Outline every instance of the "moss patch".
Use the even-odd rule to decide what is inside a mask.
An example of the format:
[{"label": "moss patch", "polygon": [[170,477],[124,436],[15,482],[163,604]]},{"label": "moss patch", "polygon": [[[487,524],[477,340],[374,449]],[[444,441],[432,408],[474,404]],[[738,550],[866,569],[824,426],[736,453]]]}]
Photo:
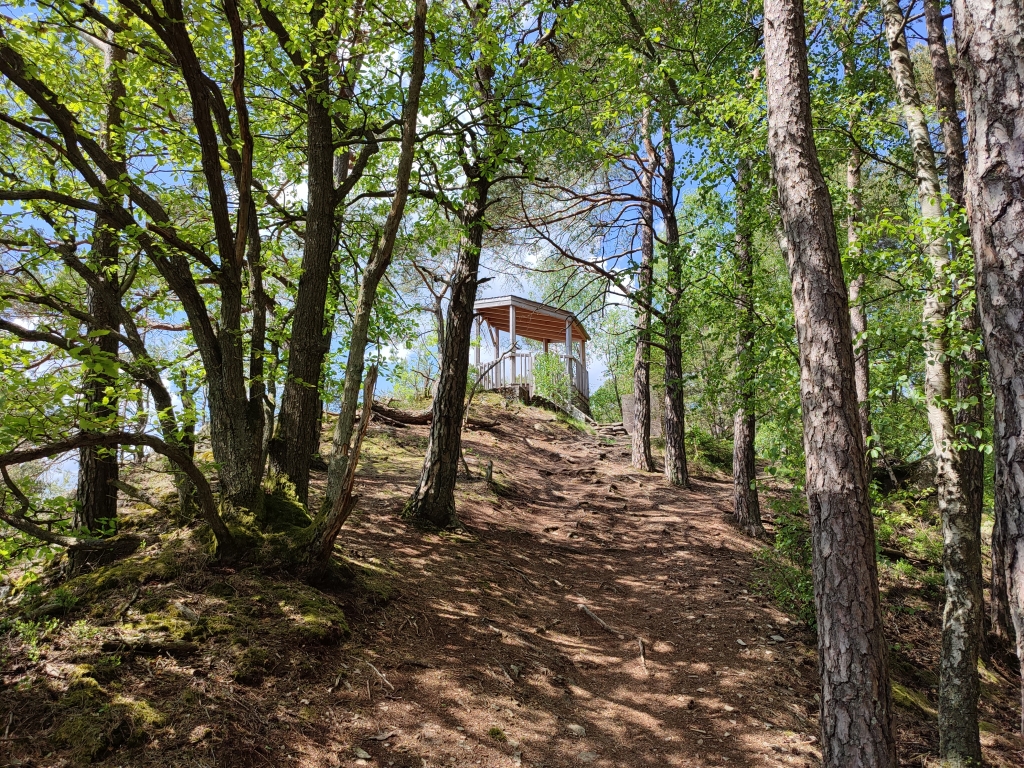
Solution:
[{"label": "moss patch", "polygon": [[892,695],[894,703],[905,708],[915,710],[930,718],[937,718],[937,712],[930,704],[925,696],[898,683],[892,682]]},{"label": "moss patch", "polygon": [[81,763],[90,763],[123,746],[139,746],[149,740],[152,731],[164,723],[165,717],[145,701],[119,695],[109,696],[93,678],[81,677],[73,683],[71,688],[59,704],[58,725],[52,738],[58,746],[69,748],[75,760]]},{"label": "moss patch", "polygon": [[269,663],[269,654],[264,648],[256,647],[248,647],[238,656],[232,676],[234,680],[245,685],[258,685],[262,682]]},{"label": "moss patch", "polygon": [[176,577],[181,569],[180,563],[183,555],[183,541],[165,543],[159,554],[134,557],[101,567],[70,580],[66,585],[66,590],[80,602],[94,601],[106,593],[116,589],[132,586],[137,586],[153,581],[161,582],[168,581]]},{"label": "moss patch", "polygon": [[312,520],[305,507],[297,498],[293,484],[282,478],[277,478],[269,490],[265,493],[263,513],[263,530],[271,532],[288,533],[298,529],[306,528],[311,524]]},{"label": "moss patch", "polygon": [[342,609],[327,597],[307,587],[296,584],[294,588],[277,588],[273,590],[273,596],[282,612],[290,621],[288,633],[301,645],[335,645],[351,631]]}]

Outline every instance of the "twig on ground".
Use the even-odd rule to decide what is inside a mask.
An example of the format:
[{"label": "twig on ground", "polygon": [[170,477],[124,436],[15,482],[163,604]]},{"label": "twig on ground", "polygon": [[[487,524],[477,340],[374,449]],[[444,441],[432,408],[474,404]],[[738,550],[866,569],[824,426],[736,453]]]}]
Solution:
[{"label": "twig on ground", "polygon": [[363,662],[379,677],[383,684],[387,686],[391,691],[395,690],[394,686],[390,683],[384,674],[379,671],[376,667],[368,662]]},{"label": "twig on ground", "polygon": [[516,573],[531,587],[536,588],[536,584],[522,571],[519,569],[509,565],[508,568]]},{"label": "twig on ground", "polygon": [[138,586],[130,598],[118,612],[118,621],[123,622],[124,619],[128,611],[134,603],[140,597],[142,587]]},{"label": "twig on ground", "polygon": [[645,646],[643,638],[637,637],[638,642],[640,657],[641,664],[644,670],[647,674],[651,674],[647,666],[645,655]]},{"label": "twig on ground", "polygon": [[605,630],[611,634],[615,635],[620,639],[624,639],[624,636],[610,626],[585,605],[581,603],[582,604],[578,604],[578,609],[596,622]]}]

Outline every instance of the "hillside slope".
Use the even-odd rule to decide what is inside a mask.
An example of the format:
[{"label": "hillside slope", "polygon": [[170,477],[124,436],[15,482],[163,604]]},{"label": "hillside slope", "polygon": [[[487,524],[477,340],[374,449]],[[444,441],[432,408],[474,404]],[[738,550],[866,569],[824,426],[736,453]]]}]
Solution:
[{"label": "hillside slope", "polygon": [[[331,766],[365,764],[406,768],[445,766],[810,766],[818,764],[815,654],[812,634],[753,588],[758,545],[730,527],[731,486],[719,478],[696,478],[691,491],[678,491],[628,465],[628,446],[578,432],[537,408],[481,408],[499,427],[467,433],[466,456],[475,478],[460,481],[459,505],[464,531],[429,534],[405,524],[397,515],[418,476],[427,428],[374,425],[363,457],[362,501],[342,537],[342,552],[357,574],[356,585],[328,594],[265,570],[211,568],[194,538],[169,532],[149,549],[50,593],[35,619],[19,621],[5,639],[0,712],[0,765],[211,766]],[[938,744],[929,689],[919,687],[927,672],[897,666],[902,682],[898,712],[902,764],[927,766]],[[983,709],[985,754],[993,765],[1024,765],[1024,750],[1013,734],[1015,686],[989,672]],[[155,524],[150,513],[136,512],[140,529]],[[493,461],[493,483],[482,479],[488,461]]]}]

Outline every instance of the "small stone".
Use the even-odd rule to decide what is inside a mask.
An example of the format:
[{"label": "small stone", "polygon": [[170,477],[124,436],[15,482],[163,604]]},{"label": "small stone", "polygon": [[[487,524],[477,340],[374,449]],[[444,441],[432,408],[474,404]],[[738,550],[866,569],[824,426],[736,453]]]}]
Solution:
[{"label": "small stone", "polygon": [[598,757],[596,753],[586,751],[579,753],[578,758],[582,763],[591,763],[596,761]]},{"label": "small stone", "polygon": [[783,636],[779,635],[771,635],[770,639],[776,642],[785,642],[785,638]]},{"label": "small stone", "polygon": [[572,734],[579,737],[583,737],[587,735],[584,727],[578,724],[571,723],[566,726],[567,730]]},{"label": "small stone", "polygon": [[736,709],[732,706],[727,704],[723,706],[724,711],[728,712],[732,712]]},{"label": "small stone", "polygon": [[746,646],[747,644],[744,640],[740,639],[737,639],[737,643],[741,646]]},{"label": "small stone", "polygon": [[360,759],[367,760],[372,759],[372,756],[367,752],[358,746],[354,746],[352,751],[355,757]]}]

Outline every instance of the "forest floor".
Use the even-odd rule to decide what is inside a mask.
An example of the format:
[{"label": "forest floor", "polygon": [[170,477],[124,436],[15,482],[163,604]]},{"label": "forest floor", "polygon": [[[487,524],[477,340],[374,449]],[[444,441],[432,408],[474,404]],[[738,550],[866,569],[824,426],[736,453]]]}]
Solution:
[{"label": "forest floor", "polygon": [[[459,766],[818,766],[815,640],[811,631],[755,590],[759,544],[730,526],[731,487],[724,476],[700,475],[686,492],[667,487],[660,476],[631,469],[627,442],[583,434],[538,408],[481,406],[500,426],[466,433],[466,455],[475,479],[459,481],[458,510],[465,529],[449,533],[424,532],[400,520],[399,511],[418,478],[428,428],[374,426],[364,452],[360,503],[338,548],[360,576],[356,586],[329,595],[262,570],[210,568],[197,548],[171,531],[132,563],[100,568],[88,582],[71,583],[46,599],[66,607],[65,617],[19,623],[0,645],[0,766],[317,766],[373,765],[400,768]],[[938,654],[938,623],[933,610],[900,610],[899,645],[910,655],[895,664],[902,706],[896,707],[901,765],[932,765],[937,747],[933,678]],[[1011,673],[996,663],[986,670],[983,710],[985,759],[993,766],[1024,765],[1024,745],[1014,733],[1019,701]],[[891,600],[909,606],[915,598],[905,584]],[[482,479],[487,462],[493,461],[494,482]]]}]

